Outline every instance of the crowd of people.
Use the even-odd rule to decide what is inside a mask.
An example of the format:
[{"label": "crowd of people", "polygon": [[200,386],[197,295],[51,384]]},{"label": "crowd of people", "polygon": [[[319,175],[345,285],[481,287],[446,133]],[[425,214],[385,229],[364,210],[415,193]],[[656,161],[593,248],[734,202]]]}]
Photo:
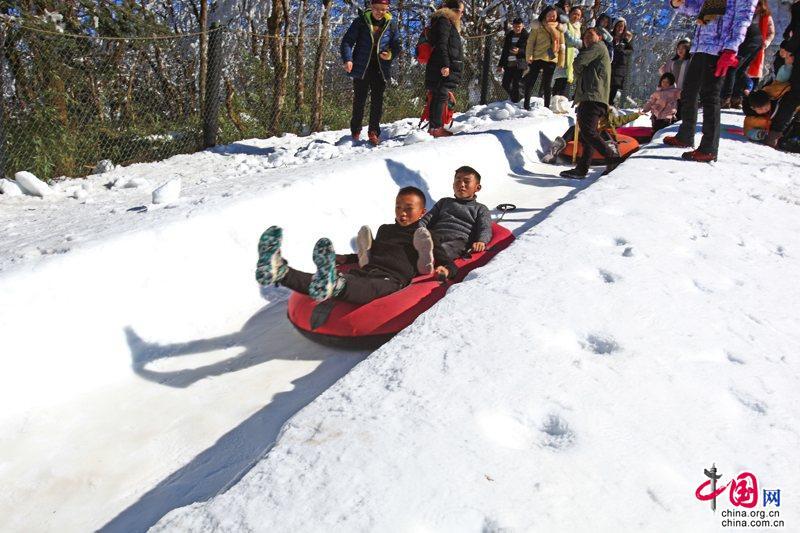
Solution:
[{"label": "crowd of people", "polygon": [[[553,94],[565,95],[571,86],[577,121],[563,136],[571,136],[582,149],[575,168],[560,173],[564,178],[583,179],[596,152],[604,159],[607,174],[622,162],[613,128],[649,112],[654,132],[680,120],[677,134],[663,137],[666,144],[690,149],[681,156],[692,161],[715,161],[719,144],[721,107],[743,107],[746,115],[744,132],[748,139],[776,147],[800,103],[800,69],[792,68],[800,43],[800,0],[791,5],[792,18],[770,70],[764,51],[776,34],[767,0],[666,0],[672,8],[696,19],[695,35],[677,40],[674,55],[660,67],[657,88],[640,112],[621,114],[612,105],[625,85],[632,51],[633,36],[624,18],[613,19],[605,12],[584,24],[584,8],[563,0],[544,8],[527,30],[522,18],[514,18],[504,39],[498,68],[510,100],[530,108],[531,92],[538,79],[547,107]],[[443,280],[456,276],[456,258],[485,250],[493,235],[488,207],[476,201],[482,178],[478,170],[464,165],[455,171],[452,197],[440,200],[426,213],[427,196],[416,187],[402,187],[395,198],[394,222],[380,226],[375,237],[366,225],[356,237],[357,254],[337,255],[329,239],[320,239],[313,249],[314,274],[293,270],[281,256],[282,229],[273,225],[261,236],[256,276],[261,285],[280,284],[320,301],[331,299],[363,304],[403,289],[416,275],[435,274]],[[388,9],[389,0],[372,0],[372,8],[356,17],[341,41],[341,55],[345,71],[353,78],[352,137],[360,137],[366,99],[371,96],[368,134],[371,144],[379,144],[383,95],[393,62],[400,52],[397,32]],[[463,0],[446,0],[432,15],[424,35],[431,48],[426,59],[425,85],[430,95],[430,134],[438,138],[449,134],[440,120],[450,92],[460,83],[463,66],[461,27],[464,5]],[[702,140],[693,150],[699,102],[703,109]],[[567,143],[559,136],[542,160],[550,162]],[[355,264],[344,272],[337,267],[349,262]]]}]

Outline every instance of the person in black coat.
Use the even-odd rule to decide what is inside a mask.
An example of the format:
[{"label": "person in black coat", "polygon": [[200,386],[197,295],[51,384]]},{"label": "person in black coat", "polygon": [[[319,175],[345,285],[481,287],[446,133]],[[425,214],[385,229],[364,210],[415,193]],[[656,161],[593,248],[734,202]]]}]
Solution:
[{"label": "person in black coat", "polygon": [[609,96],[609,105],[613,105],[618,92],[623,91],[628,71],[630,58],[633,52],[633,48],[630,42],[632,35],[627,29],[627,23],[624,18],[620,18],[615,21],[612,32],[614,53],[613,54],[611,76],[611,84]]},{"label": "person in black coat", "polygon": [[370,143],[376,146],[379,142],[380,126],[383,104],[383,97],[387,81],[391,78],[391,66],[393,59],[400,54],[400,42],[397,36],[397,29],[388,10],[389,0],[372,0],[371,10],[365,11],[355,18],[343,37],[340,47],[340,53],[344,69],[353,80],[354,93],[353,106],[350,127],[353,138],[357,140],[360,136],[367,97],[371,94],[371,100],[368,133]]},{"label": "person in black coat", "polygon": [[520,99],[520,82],[526,66],[524,56],[528,33],[524,26],[521,18],[514,18],[512,25],[512,30],[508,32],[505,37],[498,67],[503,73],[502,86],[508,94],[511,101],[517,103]]},{"label": "person in black coat", "polygon": [[429,133],[435,137],[453,135],[449,131],[444,129],[442,122],[442,114],[448,99],[448,92],[460,83],[463,70],[463,51],[460,33],[461,27],[461,20],[464,10],[464,4],[462,0],[445,0],[442,7],[432,14],[428,39],[433,49],[429,62],[426,66],[425,79],[426,87],[432,94],[429,112],[430,119],[429,126]]}]

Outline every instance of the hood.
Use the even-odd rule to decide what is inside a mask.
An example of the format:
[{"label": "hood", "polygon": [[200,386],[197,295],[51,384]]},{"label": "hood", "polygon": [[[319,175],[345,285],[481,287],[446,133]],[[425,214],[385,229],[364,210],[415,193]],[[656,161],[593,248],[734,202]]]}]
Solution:
[{"label": "hood", "polygon": [[444,17],[448,18],[450,22],[456,29],[459,34],[461,31],[461,22],[456,12],[449,8],[444,7],[436,10],[431,16],[432,21],[437,18]]}]

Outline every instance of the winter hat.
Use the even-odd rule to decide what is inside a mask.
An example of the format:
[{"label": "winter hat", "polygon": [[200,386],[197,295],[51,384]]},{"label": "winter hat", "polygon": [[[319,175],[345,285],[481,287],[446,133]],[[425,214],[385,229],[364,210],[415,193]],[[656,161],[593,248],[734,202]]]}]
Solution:
[{"label": "winter hat", "polygon": [[626,30],[628,25],[626,20],[624,17],[620,17],[615,20],[612,26],[612,30],[618,23],[622,22],[625,26],[626,28]]}]

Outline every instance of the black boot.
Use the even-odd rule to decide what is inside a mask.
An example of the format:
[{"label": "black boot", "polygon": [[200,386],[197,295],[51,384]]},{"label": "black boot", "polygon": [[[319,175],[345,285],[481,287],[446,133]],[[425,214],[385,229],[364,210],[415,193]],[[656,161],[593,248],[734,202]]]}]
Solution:
[{"label": "black boot", "polygon": [[588,169],[579,166],[575,168],[561,172],[560,175],[562,178],[573,179],[584,179],[588,173]]}]

